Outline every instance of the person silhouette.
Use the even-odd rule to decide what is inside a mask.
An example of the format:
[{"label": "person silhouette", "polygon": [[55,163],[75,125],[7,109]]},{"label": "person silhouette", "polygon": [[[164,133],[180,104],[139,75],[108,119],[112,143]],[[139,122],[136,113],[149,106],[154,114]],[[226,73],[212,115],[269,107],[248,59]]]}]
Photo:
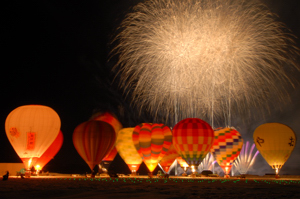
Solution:
[{"label": "person silhouette", "polygon": [[8,172],[7,170],[5,175],[3,175],[3,180],[8,180],[9,174],[9,170]]}]

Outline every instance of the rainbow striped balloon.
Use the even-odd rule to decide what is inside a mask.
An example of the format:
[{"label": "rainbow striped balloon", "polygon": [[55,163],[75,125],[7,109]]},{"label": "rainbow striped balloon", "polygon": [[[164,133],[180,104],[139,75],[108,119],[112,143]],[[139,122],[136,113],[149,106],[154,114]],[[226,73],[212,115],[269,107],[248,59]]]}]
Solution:
[{"label": "rainbow striped balloon", "polygon": [[145,163],[151,173],[155,169],[159,162],[161,160],[168,150],[172,142],[172,133],[169,127],[163,124],[156,124],[145,123],[138,125],[134,128],[132,137],[134,145],[136,149],[142,158],[144,163]]},{"label": "rainbow striped balloon", "polygon": [[215,137],[215,139],[212,147],[210,152],[211,152],[216,160],[223,170],[226,175],[228,175],[232,166],[233,163],[240,153],[241,150],[243,145],[243,140],[240,134],[237,130],[230,128],[219,128],[214,131]]},{"label": "rainbow striped balloon", "polygon": [[174,126],[173,131],[173,144],[178,153],[190,166],[195,165],[193,166],[198,166],[205,157],[208,152],[209,152],[214,140],[214,132],[210,125],[204,121],[200,119],[196,118],[188,118],[179,122]]}]

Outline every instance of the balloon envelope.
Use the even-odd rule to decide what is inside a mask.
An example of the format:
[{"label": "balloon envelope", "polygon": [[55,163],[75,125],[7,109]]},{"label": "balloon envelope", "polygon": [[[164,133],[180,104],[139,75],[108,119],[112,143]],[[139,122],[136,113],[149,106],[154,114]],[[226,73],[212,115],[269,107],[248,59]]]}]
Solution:
[{"label": "balloon envelope", "polygon": [[168,127],[163,124],[154,124],[144,123],[135,127],[133,133],[132,139],[136,149],[142,158],[144,163],[145,163],[151,173],[155,169],[159,162],[163,157],[168,150],[171,144],[172,140],[172,133],[169,127]]},{"label": "balloon envelope", "polygon": [[254,132],[253,137],[256,147],[267,162],[273,169],[281,169],[281,168],[290,156],[295,147],[296,143],[296,136],[293,130],[289,127],[283,124],[277,123],[268,123],[258,126]]},{"label": "balloon envelope", "polygon": [[73,135],[73,143],[79,155],[83,158],[92,171],[94,169],[95,165],[99,164],[102,160],[113,147],[115,143],[116,137],[115,131],[111,125],[107,123],[102,121],[91,120],[78,125],[75,129]]},{"label": "balloon envelope", "polygon": [[57,136],[60,130],[61,122],[59,117],[57,113],[51,108],[46,106],[40,105],[24,105],[26,106],[21,106],[13,110],[7,117],[5,122],[5,126],[6,134],[11,144],[18,155],[22,160],[27,170],[30,168],[36,159],[42,156],[42,155],[48,148],[53,142]]},{"label": "balloon envelope", "polygon": [[200,119],[196,118],[188,118],[179,122],[174,126],[173,131],[173,144],[178,153],[190,166],[193,165],[198,166],[205,157],[208,152],[209,152],[214,140],[214,132],[210,125],[204,121]]},{"label": "balloon envelope", "polygon": [[[118,132],[122,129],[122,125],[119,121],[119,120],[110,113],[109,112],[105,112],[95,116],[93,119],[93,120],[97,120],[106,122],[109,123],[114,129],[117,137]],[[113,149],[104,157],[103,161],[113,161],[117,153],[117,150],[114,146]]]},{"label": "balloon envelope", "polygon": [[51,160],[53,159],[56,154],[57,154],[61,147],[63,143],[63,135],[61,131],[59,131],[59,133],[55,140],[53,142],[49,147],[43,154],[39,159],[38,157],[35,163],[35,166],[34,166],[36,170],[42,170],[45,165]]},{"label": "balloon envelope", "polygon": [[172,143],[169,149],[163,157],[159,163],[165,172],[168,172],[170,168],[170,167],[176,159],[177,157],[178,159],[179,155],[176,150],[173,144]]},{"label": "balloon envelope", "polygon": [[120,130],[118,134],[115,146],[119,154],[124,161],[128,166],[132,173],[136,172],[139,168],[141,163],[142,163],[142,159],[135,147],[132,138],[132,136],[134,128],[124,128]]},{"label": "balloon envelope", "polygon": [[185,160],[181,157],[180,157],[176,158],[176,159],[178,163],[182,168],[186,168],[189,167],[189,166]]},{"label": "balloon envelope", "polygon": [[229,172],[231,168],[233,163],[240,153],[241,150],[243,145],[243,140],[240,134],[237,130],[230,128],[219,128],[214,131],[215,136],[215,139],[213,145],[211,149],[211,152],[218,163],[223,170],[226,175],[230,173]]}]

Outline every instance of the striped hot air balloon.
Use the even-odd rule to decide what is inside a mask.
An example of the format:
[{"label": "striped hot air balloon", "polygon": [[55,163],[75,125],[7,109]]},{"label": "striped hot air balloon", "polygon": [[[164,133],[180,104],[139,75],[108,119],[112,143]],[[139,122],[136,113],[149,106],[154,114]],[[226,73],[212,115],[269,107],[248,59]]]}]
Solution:
[{"label": "striped hot air balloon", "polygon": [[163,124],[154,124],[144,123],[135,127],[133,133],[132,139],[136,149],[142,158],[144,163],[145,163],[151,173],[152,173],[154,169],[155,169],[159,162],[161,160],[168,150],[172,142],[172,133],[169,127]]},{"label": "striped hot air balloon", "polygon": [[229,173],[233,163],[240,153],[241,150],[243,145],[243,140],[239,132],[236,130],[232,128],[219,128],[214,131],[215,137],[213,145],[210,152],[211,152],[218,163],[223,170],[226,178]]},{"label": "striped hot air balloon", "polygon": [[124,128],[120,130],[118,134],[115,146],[119,154],[124,161],[128,166],[132,173],[133,174],[135,174],[139,168],[140,164],[142,163],[142,159],[135,147],[132,138],[132,136],[134,128]]},{"label": "striped hot air balloon", "polygon": [[169,171],[170,167],[179,155],[176,150],[173,144],[172,143],[169,149],[165,155],[164,156],[159,163],[160,165],[163,169],[165,173],[169,173]]},{"label": "striped hot air balloon", "polygon": [[209,152],[214,140],[214,132],[210,125],[204,121],[200,119],[196,118],[188,118],[179,122],[174,126],[173,131],[173,144],[179,155],[187,162],[189,166],[198,166],[205,157],[208,152]]},{"label": "striped hot air balloon", "polygon": [[[123,128],[122,125],[118,119],[112,114],[108,112],[103,112],[105,113],[99,113],[92,117],[93,120],[97,120],[102,121],[109,123],[114,129],[117,137],[118,132]],[[107,162],[112,162],[117,154],[117,150],[114,146],[111,151],[106,155],[102,161]]]},{"label": "striped hot air balloon", "polygon": [[115,132],[113,128],[110,124],[102,121],[91,120],[78,125],[75,129],[73,135],[73,143],[79,155],[83,158],[93,172],[95,165],[99,164],[102,160],[107,154],[114,146],[116,138]]},{"label": "striped hot air balloon", "polygon": [[181,167],[186,171],[186,168],[189,167],[189,166],[185,160],[180,156],[181,157],[177,157],[176,159],[178,163],[180,166]]}]

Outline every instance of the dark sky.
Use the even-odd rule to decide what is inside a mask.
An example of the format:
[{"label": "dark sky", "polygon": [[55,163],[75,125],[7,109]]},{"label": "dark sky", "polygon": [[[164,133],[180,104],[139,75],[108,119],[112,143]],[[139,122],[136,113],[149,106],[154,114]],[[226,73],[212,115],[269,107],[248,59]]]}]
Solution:
[{"label": "dark sky", "polygon": [[[114,30],[129,8],[140,1],[137,0],[65,1],[64,0],[14,1],[10,0],[1,5],[2,65],[1,85],[2,91],[1,119],[3,126],[0,136],[0,162],[21,162],[8,140],[5,133],[4,124],[7,115],[18,106],[30,104],[38,104],[50,106],[59,114],[62,123],[61,127],[64,137],[64,143],[57,155],[45,168],[53,172],[63,172],[67,170],[71,172],[84,173],[90,169],[77,153],[72,142],[72,134],[75,127],[79,124],[88,120],[96,110],[109,110],[120,116],[120,120],[124,126],[134,126],[141,122],[151,122],[151,118],[145,114],[138,116],[136,112],[122,96],[115,83],[111,83],[114,75],[109,71],[115,61],[107,62],[108,53],[111,46],[108,44],[113,34]],[[295,90],[291,93],[292,101],[288,106],[283,107],[284,111],[276,111],[264,121],[253,120],[251,124],[239,124],[237,119],[235,123],[241,130],[242,136],[251,141],[253,132],[258,125],[267,122],[282,122],[292,127],[299,137],[300,131],[300,108],[299,103],[300,89],[298,85]],[[292,31],[296,36],[300,37],[300,4],[298,0],[265,0],[271,9],[278,14],[280,18]],[[287,164],[287,171],[291,170],[295,173],[300,174],[300,155],[300,145],[299,143]],[[256,168],[263,167],[264,172],[270,172],[264,160],[260,157],[261,164],[257,164]],[[118,114],[118,108],[121,104],[124,108],[124,115]],[[297,38],[298,47],[300,42]]]}]

